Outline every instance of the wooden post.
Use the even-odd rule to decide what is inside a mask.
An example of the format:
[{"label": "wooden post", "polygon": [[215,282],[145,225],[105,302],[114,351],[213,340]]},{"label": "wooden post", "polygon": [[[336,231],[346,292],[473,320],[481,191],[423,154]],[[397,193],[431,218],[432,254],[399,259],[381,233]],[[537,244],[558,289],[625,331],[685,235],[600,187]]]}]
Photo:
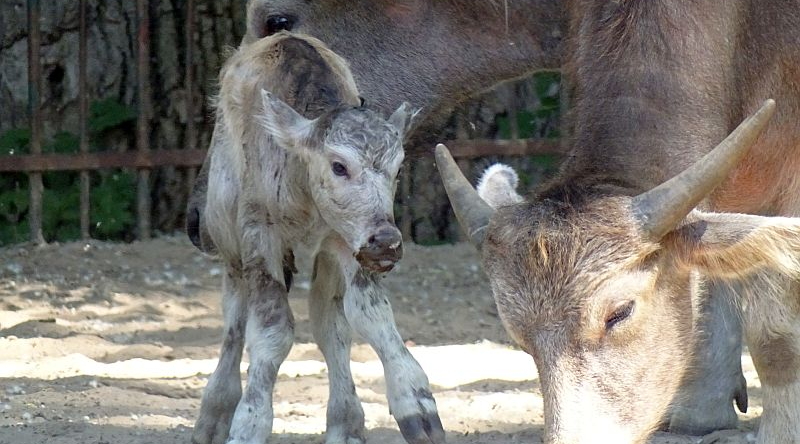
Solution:
[{"label": "wooden post", "polygon": [[[31,154],[41,154],[42,142],[42,126],[40,105],[41,79],[40,48],[41,41],[39,20],[40,14],[40,4],[38,0],[27,0],[27,15],[29,32],[28,41],[28,89],[29,111],[31,131],[30,150]],[[29,175],[30,198],[29,209],[29,224],[31,241],[37,244],[45,244],[42,232],[42,202],[43,186],[41,173],[32,171]]]},{"label": "wooden post", "polygon": [[[138,32],[138,52],[137,56],[138,68],[138,82],[139,110],[137,124],[137,151],[144,152],[149,150],[150,132],[149,117],[151,110],[149,76],[150,53],[149,48],[150,39],[149,32],[149,0],[137,0]],[[150,177],[150,169],[142,168],[138,173],[137,201],[138,233],[139,240],[149,239],[151,235],[151,205],[149,181]]]},{"label": "wooden post", "polygon": [[[87,0],[80,0],[79,61],[79,92],[78,96],[79,106],[79,127],[80,153],[88,153],[89,149],[88,122],[87,65],[88,61],[87,32]],[[90,224],[90,176],[88,170],[80,170],[80,231],[82,239],[87,239],[91,236],[89,230]]]}]

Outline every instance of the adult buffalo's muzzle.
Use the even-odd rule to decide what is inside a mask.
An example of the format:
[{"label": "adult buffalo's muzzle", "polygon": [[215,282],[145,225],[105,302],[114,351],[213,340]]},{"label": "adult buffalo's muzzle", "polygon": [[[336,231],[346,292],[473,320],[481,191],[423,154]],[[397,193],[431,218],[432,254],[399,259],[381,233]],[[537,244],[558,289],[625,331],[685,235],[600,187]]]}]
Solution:
[{"label": "adult buffalo's muzzle", "polygon": [[375,272],[389,272],[402,257],[402,236],[398,229],[392,225],[384,225],[377,230],[374,234],[369,237],[366,245],[362,246],[355,257],[358,262],[364,269]]}]

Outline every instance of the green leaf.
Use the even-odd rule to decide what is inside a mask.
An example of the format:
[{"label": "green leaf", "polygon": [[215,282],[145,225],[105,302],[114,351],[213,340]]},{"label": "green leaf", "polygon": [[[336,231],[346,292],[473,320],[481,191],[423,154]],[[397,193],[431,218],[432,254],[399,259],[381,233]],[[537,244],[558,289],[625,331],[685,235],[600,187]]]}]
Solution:
[{"label": "green leaf", "polygon": [[0,226],[7,221],[18,222],[27,211],[29,204],[29,192],[27,188],[17,188],[1,193],[0,194]]},{"label": "green leaf", "polygon": [[31,137],[31,133],[29,129],[25,128],[26,129],[11,129],[0,134],[0,155],[28,154],[29,150],[29,146]]},{"label": "green leaf", "polygon": [[45,188],[42,200],[42,210],[43,214],[42,229],[45,239],[61,241],[76,240],[79,236],[79,191],[77,186],[70,186],[70,187],[59,189],[49,189]]},{"label": "green leaf", "polygon": [[75,153],[79,151],[79,138],[77,135],[67,132],[58,132],[55,136],[53,141],[43,147],[43,152],[48,153],[57,153],[62,154]]},{"label": "green leaf", "polygon": [[122,238],[133,229],[135,219],[133,211],[136,193],[136,182],[134,173],[121,172],[102,178],[101,183],[92,190],[91,219],[95,236],[104,239]]},{"label": "green leaf", "polygon": [[0,246],[5,246],[23,242],[29,239],[30,232],[27,219],[23,219],[18,224],[6,224],[0,223]]},{"label": "green leaf", "polygon": [[137,118],[137,112],[131,107],[120,103],[114,99],[105,99],[91,104],[89,122],[89,129],[94,135],[116,127],[133,120]]},{"label": "green leaf", "polygon": [[560,73],[556,72],[541,72],[534,74],[534,85],[537,96],[541,99],[545,97],[557,97],[559,89],[555,89],[555,94],[553,94],[553,85],[559,83],[560,83]]}]

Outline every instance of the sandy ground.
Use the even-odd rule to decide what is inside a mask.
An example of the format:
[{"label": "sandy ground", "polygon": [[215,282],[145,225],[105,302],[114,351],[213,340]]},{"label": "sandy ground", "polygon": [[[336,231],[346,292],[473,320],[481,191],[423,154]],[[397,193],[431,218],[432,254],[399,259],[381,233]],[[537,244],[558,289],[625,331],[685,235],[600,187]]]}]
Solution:
[{"label": "sandy ground", "polygon": [[[221,265],[199,254],[182,235],[126,245],[96,242],[0,249],[0,444],[157,444],[188,443],[204,385],[214,367],[221,337],[220,290]],[[540,443],[543,420],[537,373],[531,358],[511,345],[499,321],[475,252],[467,245],[428,247],[406,245],[406,257],[387,279],[400,332],[429,376],[450,443]],[[327,378],[323,358],[311,341],[306,298],[310,280],[306,267],[297,278],[290,300],[296,317],[296,344],[281,369],[275,396],[274,443],[323,443]],[[365,412],[370,443],[404,444],[388,411],[380,363],[369,347],[360,343],[353,348],[352,367]],[[750,412],[742,417],[741,429],[704,438],[659,434],[651,441],[658,444],[711,443],[743,443],[749,441],[761,410],[758,381],[748,356],[742,357],[750,385]]]}]

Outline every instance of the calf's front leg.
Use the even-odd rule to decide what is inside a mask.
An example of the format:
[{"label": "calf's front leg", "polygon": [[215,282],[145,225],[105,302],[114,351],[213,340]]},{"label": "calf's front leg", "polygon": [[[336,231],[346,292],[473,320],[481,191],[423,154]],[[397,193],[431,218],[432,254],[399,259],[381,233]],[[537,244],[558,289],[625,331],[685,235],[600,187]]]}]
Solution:
[{"label": "calf's front leg", "polygon": [[429,385],[428,379],[421,367],[406,348],[396,328],[391,307],[384,290],[378,281],[376,276],[359,269],[346,288],[344,302],[345,315],[353,329],[365,339],[375,350],[382,362],[384,369],[389,407],[406,441],[411,444],[439,444],[445,442],[445,435]]},{"label": "calf's front leg", "polygon": [[331,254],[323,251],[315,258],[309,310],[314,338],[323,354],[328,368],[329,388],[329,399],[327,407],[326,444],[361,444],[365,443],[364,432],[364,412],[356,393],[350,367],[350,354],[352,335],[350,326],[345,315],[343,302],[345,285],[339,264]]}]

